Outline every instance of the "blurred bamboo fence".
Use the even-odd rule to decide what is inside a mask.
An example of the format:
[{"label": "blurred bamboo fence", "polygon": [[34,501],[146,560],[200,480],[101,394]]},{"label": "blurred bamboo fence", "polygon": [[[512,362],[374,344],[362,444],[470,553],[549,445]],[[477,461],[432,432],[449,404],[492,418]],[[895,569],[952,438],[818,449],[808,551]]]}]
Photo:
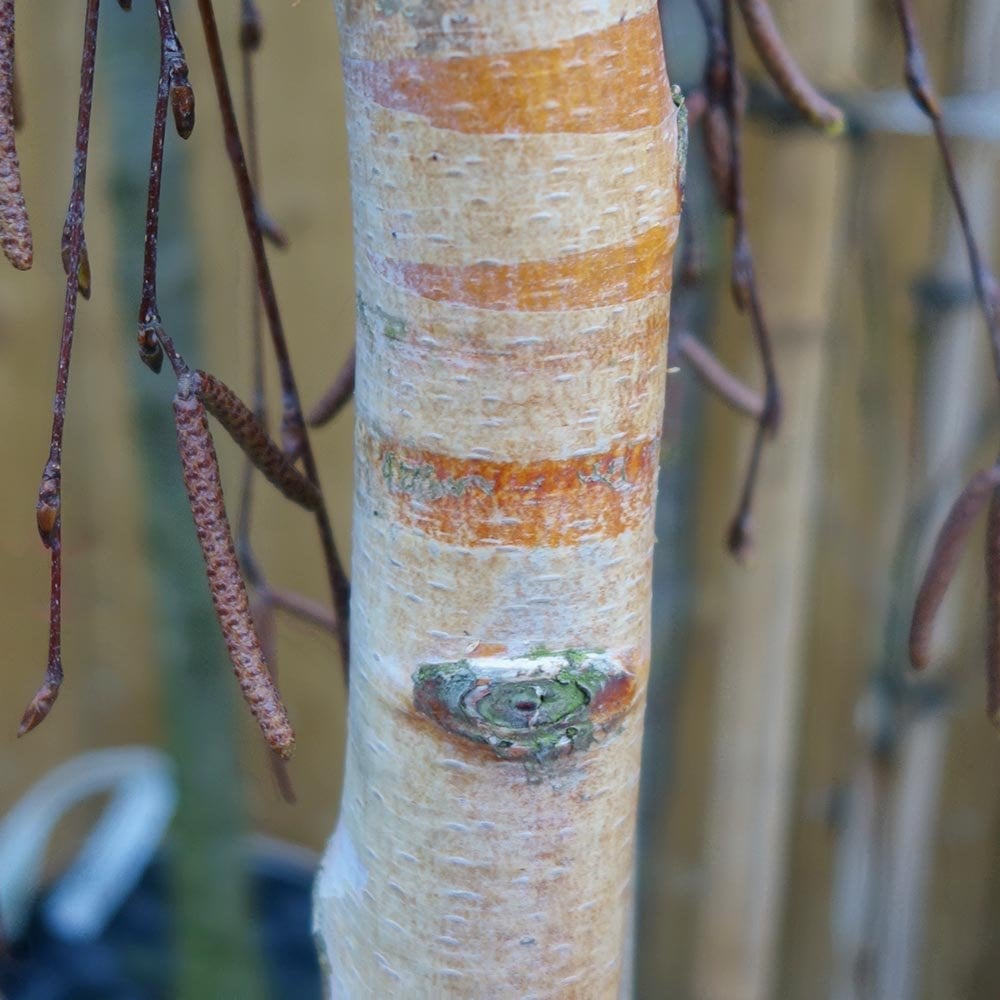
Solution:
[{"label": "blurred bamboo fence", "polygon": [[[933,466],[958,461],[953,477],[986,460],[974,429],[997,421],[977,400],[987,346],[971,305],[917,309],[914,288],[969,286],[963,259],[953,250],[938,164],[928,138],[877,130],[833,143],[763,117],[749,131],[750,226],[787,392],[786,429],[766,454],[755,550],[746,568],[732,566],[721,545],[748,439],[743,427],[713,400],[691,402],[698,390],[685,371],[672,375],[666,498],[676,506],[660,516],[660,595],[675,602],[659,645],[663,682],[651,710],[639,962],[639,996],[713,1000],[811,1000],[819,996],[973,998],[1000,996],[1000,966],[994,959],[1000,923],[1000,748],[981,711],[982,581],[974,552],[962,601],[952,606],[937,684],[947,696],[930,710],[904,706],[896,752],[872,765],[872,710],[887,657],[901,664],[904,649],[884,650],[887,618],[895,605],[909,606],[912,581],[892,576],[899,534]],[[62,284],[58,245],[70,174],[79,36],[74,4],[19,4],[19,65],[27,123],[19,144],[36,237],[35,270],[25,275],[0,267],[0,416],[6,473],[0,496],[0,626],[4,639],[0,813],[50,767],[86,748],[163,739],[154,639],[153,591],[144,545],[142,492],[129,382],[153,378],[135,359],[132,306],[122,314],[116,295],[109,125],[99,77],[87,221],[95,297],[83,305],[71,388],[65,483],[67,683],[50,720],[26,740],[12,739],[17,719],[43,668],[48,564],[35,533],[33,506],[46,443]],[[293,242],[272,259],[306,401],[315,399],[350,348],[354,307],[340,77],[332,4],[317,1],[266,5],[267,39],[259,59],[265,202]],[[287,620],[278,633],[282,686],[300,736],[293,772],[300,802],[289,808],[277,796],[252,724],[241,717],[238,734],[253,825],[317,849],[333,827],[340,780],[343,698],[333,642]],[[189,239],[203,260],[202,317],[208,365],[242,388],[249,384],[247,254],[192,5],[180,4],[180,25],[199,98],[197,130],[188,144],[170,143],[168,163],[186,158],[193,209]],[[900,89],[902,54],[889,3],[783,1],[773,7],[803,63],[818,81],[863,107],[867,92]],[[995,0],[922,1],[918,8],[940,90],[997,92],[1000,21]],[[325,596],[311,525],[262,490],[256,544],[273,581],[318,598]],[[921,912],[833,910],[862,854],[877,868],[874,908],[919,874],[891,874],[917,850],[897,811],[908,781],[933,794],[925,830],[926,888],[909,896]],[[748,332],[726,303],[724,280],[690,321],[735,370],[755,380]],[[340,541],[346,550],[350,533],[351,427],[345,419],[316,439]],[[998,147],[969,140],[960,146],[982,238],[996,244]],[[907,975],[876,992],[890,943],[908,926],[917,934],[901,945]],[[697,49],[697,26],[682,0],[668,0],[669,36]],[[944,726],[920,768],[905,747],[930,717]],[[234,65],[236,3],[218,3]],[[230,494],[235,496],[240,460],[220,441]],[[678,49],[675,78],[694,83],[697,64]],[[933,436],[961,410],[963,431],[956,439]],[[692,440],[673,421],[694,411],[699,421]],[[717,233],[708,256],[725,267]],[[62,850],[72,843],[80,823],[64,831]],[[940,791],[924,785],[940,768]],[[153,18],[140,2],[130,16]],[[862,924],[836,923],[850,911]]]}]

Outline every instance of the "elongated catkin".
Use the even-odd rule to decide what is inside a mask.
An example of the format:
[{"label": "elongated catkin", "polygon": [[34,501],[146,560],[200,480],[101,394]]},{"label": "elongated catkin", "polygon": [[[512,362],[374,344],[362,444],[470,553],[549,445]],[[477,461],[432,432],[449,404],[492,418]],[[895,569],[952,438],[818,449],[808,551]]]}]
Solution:
[{"label": "elongated catkin", "polygon": [[230,388],[213,375],[200,371],[195,374],[195,392],[208,411],[215,417],[261,473],[287,497],[312,512],[320,505],[319,489],[301,473],[279,446],[270,439],[252,412]]},{"label": "elongated catkin", "polygon": [[223,633],[232,665],[244,697],[269,746],[287,760],[294,746],[294,734],[283,705],[272,681],[250,611],[247,593],[239,568],[224,503],[218,463],[204,405],[183,385],[174,399],[175,422],[185,485],[206,567],[212,599]]},{"label": "elongated catkin", "polygon": [[976,519],[992,496],[1000,480],[1000,467],[977,472],[954,502],[938,533],[933,551],[916,599],[911,625],[909,648],[911,664],[917,669],[924,669],[930,663],[932,630],[938,612],[957,569],[965,543]]}]

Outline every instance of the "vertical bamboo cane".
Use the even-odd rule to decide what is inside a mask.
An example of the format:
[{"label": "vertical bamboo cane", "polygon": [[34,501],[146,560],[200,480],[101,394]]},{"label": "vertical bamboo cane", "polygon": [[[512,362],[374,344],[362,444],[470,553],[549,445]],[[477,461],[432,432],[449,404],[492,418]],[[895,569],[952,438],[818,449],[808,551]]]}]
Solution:
[{"label": "vertical bamboo cane", "polygon": [[[811,136],[790,136],[769,144],[764,192],[757,186],[751,219],[767,220],[757,239],[765,299],[774,331],[788,417],[780,440],[766,456],[755,533],[758,543],[748,570],[731,570],[719,636],[715,764],[707,819],[706,884],[694,970],[694,994],[705,1000],[762,1000],[771,994],[783,901],[787,828],[793,778],[803,634],[808,617],[810,572],[816,523],[814,502],[823,419],[822,401],[830,315],[846,212],[846,150]],[[789,14],[785,34],[795,50],[822,52],[821,81],[845,79],[854,65],[856,4],[777,5],[776,17]]]},{"label": "vertical bamboo cane", "polygon": [[[919,713],[903,730],[885,850],[885,897],[878,934],[877,996],[882,1000],[904,1000],[917,995],[920,978],[924,917],[937,822],[938,805],[948,743],[949,712],[939,710]],[[921,324],[931,338],[926,354],[920,433],[922,464],[943,487],[935,527],[966,474],[964,467],[980,408],[979,376],[983,354],[981,318],[975,308],[951,308],[942,312],[926,307]],[[968,0],[958,84],[962,92],[989,90],[1000,82],[994,44],[1000,33],[1000,4],[995,0]],[[991,247],[995,230],[993,218],[996,158],[993,150],[967,143],[956,148],[956,164],[981,245]],[[952,289],[970,285],[966,248],[948,193],[941,185],[938,215],[948,220],[945,238],[930,276],[931,288]],[[956,587],[938,615],[935,629],[939,662],[955,656],[961,636],[961,588]],[[916,682],[920,685],[939,683],[933,677]]]}]

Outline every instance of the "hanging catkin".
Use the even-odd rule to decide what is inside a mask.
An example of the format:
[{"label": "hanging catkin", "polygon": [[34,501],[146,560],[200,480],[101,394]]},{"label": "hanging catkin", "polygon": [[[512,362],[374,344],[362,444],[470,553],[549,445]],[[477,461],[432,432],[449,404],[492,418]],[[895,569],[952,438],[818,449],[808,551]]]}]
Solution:
[{"label": "hanging catkin", "polygon": [[286,759],[290,756],[294,745],[294,734],[283,705],[271,679],[249,609],[247,593],[239,568],[224,504],[218,464],[203,403],[191,392],[190,384],[182,384],[174,400],[175,421],[184,479],[199,541],[205,561],[212,599],[221,625],[231,662],[245,700],[271,748]]}]

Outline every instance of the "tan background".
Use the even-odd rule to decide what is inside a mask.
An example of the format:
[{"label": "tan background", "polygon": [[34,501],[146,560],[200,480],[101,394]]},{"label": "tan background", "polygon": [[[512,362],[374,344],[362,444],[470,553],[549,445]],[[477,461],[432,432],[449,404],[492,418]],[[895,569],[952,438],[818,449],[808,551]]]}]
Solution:
[{"label": "tan background", "polygon": [[[796,718],[789,853],[783,870],[777,996],[807,999],[821,994],[830,974],[829,909],[838,795],[860,752],[854,722],[864,683],[879,647],[893,540],[906,506],[906,479],[922,460],[913,424],[917,394],[911,285],[932,262],[940,177],[927,139],[874,137],[852,155],[845,144],[816,150],[817,139],[753,128],[747,168],[763,293],[773,315],[807,315],[810,322],[779,331],[779,366],[794,370],[796,350],[821,341],[820,440],[809,515],[814,551],[808,566]],[[0,633],[4,637],[0,727],[0,812],[49,769],[83,749],[160,740],[158,677],[150,653],[150,585],[144,560],[126,380],[152,378],[135,360],[131,322],[120,318],[113,293],[104,127],[98,86],[87,217],[95,296],[82,306],[70,395],[65,470],[65,658],[68,680],[51,720],[24,742],[12,739],[17,719],[44,666],[49,564],[34,529],[35,491],[45,455],[62,294],[58,242],[69,183],[79,61],[79,5],[54,1],[19,5],[19,54],[28,125],[20,140],[26,192],[33,215],[37,264],[26,276],[0,266],[0,424],[4,429],[0,508]],[[304,398],[314,400],[348,351],[353,325],[349,201],[334,16],[329,0],[267,3],[268,38],[259,59],[266,204],[291,235],[292,248],[271,258]],[[692,611],[679,696],[672,796],[647,834],[659,895],[643,937],[643,981],[688,996],[704,893],[705,816],[715,731],[718,636],[735,584],[767,593],[769,582],[729,564],[719,545],[748,438],[729,413],[710,401],[704,408],[698,488]],[[981,716],[982,585],[972,553],[973,580],[962,622],[942,799],[933,838],[934,860],[923,970],[923,997],[1000,996],[1000,973],[988,959],[1000,909],[998,743]],[[293,770],[300,802],[289,809],[274,792],[252,724],[244,719],[240,728],[253,823],[262,830],[319,850],[335,819],[342,756],[343,698],[333,642],[303,625],[285,622],[279,635],[283,690],[300,737]],[[205,325],[213,354],[200,360],[235,385],[247,386],[245,242],[191,4],[182,4],[179,22],[199,99],[196,135],[183,149],[171,136],[167,162],[188,159],[194,209],[191,239],[203,261]],[[809,31],[809,4],[776,4],[806,63],[830,85],[850,91],[897,85],[901,52],[884,4],[846,4],[819,38]],[[310,522],[263,490],[257,546],[273,582],[324,598],[322,573]],[[351,419],[345,418],[316,438],[339,543],[348,548],[351,486]],[[920,3],[938,78],[952,78],[964,4]],[[734,366],[754,378],[743,325],[725,308],[711,339]],[[824,64],[840,30],[862,39],[849,73]],[[817,229],[844,224],[840,251],[809,264]],[[234,492],[239,460],[224,446],[220,456]],[[223,35],[232,41],[234,4],[219,3]],[[829,172],[829,195],[815,205],[816,171]],[[803,287],[830,301],[811,311]],[[860,277],[865,269],[876,288],[874,302]],[[682,374],[675,391],[693,391]],[[125,16],[108,2],[106,17]]]}]

